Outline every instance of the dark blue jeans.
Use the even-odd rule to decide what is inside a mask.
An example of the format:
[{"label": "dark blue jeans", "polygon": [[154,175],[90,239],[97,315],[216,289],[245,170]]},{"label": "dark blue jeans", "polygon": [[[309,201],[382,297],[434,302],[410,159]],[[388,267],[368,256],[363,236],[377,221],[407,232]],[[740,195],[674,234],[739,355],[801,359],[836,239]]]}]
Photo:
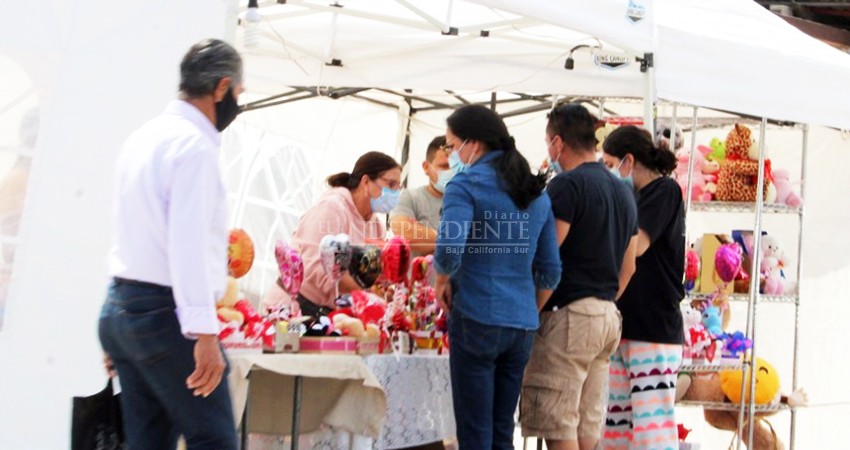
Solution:
[{"label": "dark blue jeans", "polygon": [[449,319],[450,363],[453,403],[460,450],[513,449],[514,420],[524,369],[528,361],[535,332],[531,330],[485,325],[454,312]]},{"label": "dark blue jeans", "polygon": [[176,448],[178,436],[183,435],[189,450],[237,450],[236,431],[226,377],[208,397],[196,397],[186,386],[186,379],[195,370],[194,341],[183,337],[175,311],[175,304],[171,289],[167,287],[135,282],[112,282],[99,321],[99,334],[102,347],[111,357],[119,376],[122,393],[121,402],[125,433],[129,450],[166,450]]}]

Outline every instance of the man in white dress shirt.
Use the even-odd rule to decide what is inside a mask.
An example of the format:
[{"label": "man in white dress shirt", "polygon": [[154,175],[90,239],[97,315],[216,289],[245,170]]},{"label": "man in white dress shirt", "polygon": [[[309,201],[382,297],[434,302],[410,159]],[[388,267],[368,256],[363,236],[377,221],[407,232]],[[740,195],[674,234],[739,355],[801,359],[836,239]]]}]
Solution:
[{"label": "man in white dress shirt", "polygon": [[130,450],[174,449],[180,434],[185,438],[188,449],[237,450],[236,432],[225,375],[227,365],[217,338],[219,327],[214,306],[225,290],[228,233],[225,194],[218,163],[219,133],[239,114],[237,99],[242,90],[242,60],[233,47],[219,40],[204,40],[193,46],[180,63],[180,98],[170,102],[163,113],[143,125],[126,140],[118,160],[115,191],[113,244],[109,257],[109,272],[113,279],[98,323],[101,343],[121,381],[124,428]]}]

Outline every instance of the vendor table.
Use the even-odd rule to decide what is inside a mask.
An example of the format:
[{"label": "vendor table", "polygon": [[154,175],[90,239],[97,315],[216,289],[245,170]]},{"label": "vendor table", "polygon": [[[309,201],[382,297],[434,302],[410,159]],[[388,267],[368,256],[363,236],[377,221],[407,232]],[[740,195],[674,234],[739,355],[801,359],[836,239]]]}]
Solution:
[{"label": "vendor table", "polygon": [[[247,432],[265,435],[290,435],[294,416],[299,423],[298,430],[303,433],[317,432],[324,424],[334,430],[334,434],[311,444],[313,448],[331,449],[351,447],[382,449],[409,447],[451,438],[456,434],[452,405],[448,357],[433,355],[375,355],[364,357],[345,355],[268,354],[264,355],[230,355],[231,372],[228,380],[232,391],[234,414],[237,420],[245,416],[248,422]],[[294,394],[301,383],[301,414],[292,415],[298,402]],[[340,431],[351,434],[349,439],[340,439]]]},{"label": "vendor table", "polygon": [[374,449],[390,449],[410,447],[454,438],[456,432],[451,392],[451,385],[449,367],[449,358],[445,356],[414,354],[397,358],[393,355],[375,355],[364,358],[366,364],[373,372],[386,392],[387,400],[387,409],[383,426]]}]

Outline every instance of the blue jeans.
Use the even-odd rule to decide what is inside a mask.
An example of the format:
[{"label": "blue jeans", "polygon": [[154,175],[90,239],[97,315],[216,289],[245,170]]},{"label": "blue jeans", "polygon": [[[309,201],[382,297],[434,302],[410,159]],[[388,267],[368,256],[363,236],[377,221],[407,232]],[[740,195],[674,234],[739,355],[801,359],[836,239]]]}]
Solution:
[{"label": "blue jeans", "polygon": [[529,358],[535,331],[481,324],[454,311],[449,319],[450,363],[453,403],[460,450],[513,449],[514,419],[524,370]]},{"label": "blue jeans", "polygon": [[99,321],[99,335],[102,347],[111,357],[119,376],[122,393],[121,403],[125,432],[129,450],[164,450],[176,448],[178,436],[183,435],[189,450],[234,450],[238,449],[235,424],[225,374],[223,380],[208,397],[196,397],[186,386],[186,379],[195,370],[194,341],[183,337],[175,311],[175,302],[170,288],[146,283],[116,281],[111,284]]}]

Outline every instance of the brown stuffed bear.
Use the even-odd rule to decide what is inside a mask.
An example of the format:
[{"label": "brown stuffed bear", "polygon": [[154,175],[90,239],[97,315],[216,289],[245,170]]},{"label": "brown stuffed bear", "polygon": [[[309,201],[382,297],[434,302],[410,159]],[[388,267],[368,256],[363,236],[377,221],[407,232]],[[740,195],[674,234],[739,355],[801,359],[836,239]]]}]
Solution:
[{"label": "brown stuffed bear", "polygon": [[[749,383],[749,372],[745,378],[739,369],[714,373],[695,374],[691,373],[680,373],[677,380],[676,393],[677,402],[683,400],[706,402],[740,403],[740,387],[743,378],[745,383]],[[776,413],[776,411],[755,413],[753,435],[753,446],[748,443],[748,421],[745,415],[742,430],[737,430],[739,411],[713,410],[705,408],[704,415],[706,422],[718,429],[733,431],[739,431],[743,441],[750,450],[783,450],[784,446],[765,417]],[[757,357],[755,404],[783,403],[793,406],[804,406],[808,400],[805,392],[800,388],[787,398],[779,393],[779,377],[774,367]]]},{"label": "brown stuffed bear", "polygon": [[[746,126],[736,123],[728,135],[726,142],[726,158],[720,169],[716,191],[716,198],[720,201],[745,202],[755,202],[758,171],[758,161],[751,159],[750,151],[754,144],[751,138],[751,130]],[[772,178],[770,167],[770,160],[765,160],[765,169],[764,198],[767,198]]]}]

